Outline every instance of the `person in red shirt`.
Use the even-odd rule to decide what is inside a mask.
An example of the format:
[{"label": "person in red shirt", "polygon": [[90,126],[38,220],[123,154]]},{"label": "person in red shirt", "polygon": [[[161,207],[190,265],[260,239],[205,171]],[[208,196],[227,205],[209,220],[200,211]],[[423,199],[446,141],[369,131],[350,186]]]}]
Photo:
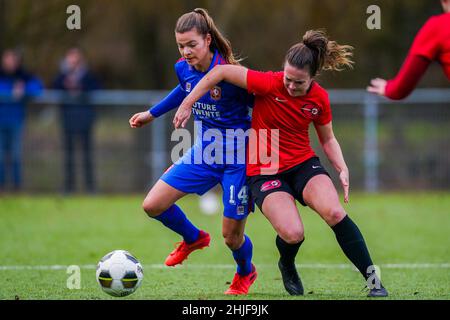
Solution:
[{"label": "person in red shirt", "polygon": [[[309,125],[313,123],[325,154],[339,174],[340,181],[344,190],[344,203],[349,201],[349,172],[337,140],[334,135],[332,127],[332,115],[327,92],[313,79],[321,70],[340,70],[344,67],[352,67],[351,46],[341,45],[328,39],[324,31],[310,30],[303,37],[302,41],[292,46],[286,54],[283,72],[259,72],[240,66],[226,65],[214,67],[197,85],[181,104],[174,118],[175,127],[184,127],[190,116],[193,103],[222,80],[246,89],[255,96],[247,160],[247,176],[253,199],[277,232],[276,244],[280,254],[278,265],[281,272],[285,289],[292,295],[302,295],[304,290],[295,266],[295,258],[304,238],[304,227],[295,200],[317,212],[334,231],[338,242],[345,254],[364,276],[368,283],[375,279],[376,285],[370,285],[369,297],[383,297],[389,295],[375,274],[372,261],[361,232],[345,211],[339,201],[338,194],[327,172],[310,146],[308,131]],[[269,163],[260,149],[270,150],[270,157],[273,161]]]},{"label": "person in red shirt", "polygon": [[371,80],[371,84],[367,87],[367,91],[396,100],[400,100],[405,98],[412,92],[430,64],[434,61],[438,61],[441,65],[446,76],[450,81],[450,0],[440,0],[445,14],[443,14],[431,17],[423,26],[418,33],[401,68],[396,77],[390,80],[386,80],[379,78]]}]

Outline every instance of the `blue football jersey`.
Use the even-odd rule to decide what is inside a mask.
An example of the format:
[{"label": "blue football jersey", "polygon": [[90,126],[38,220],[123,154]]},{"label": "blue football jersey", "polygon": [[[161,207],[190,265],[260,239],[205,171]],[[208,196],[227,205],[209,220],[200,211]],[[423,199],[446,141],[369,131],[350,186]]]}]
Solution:
[{"label": "blue football jersey", "polygon": [[[203,128],[216,128],[221,130],[228,129],[240,129],[247,130],[251,125],[251,118],[249,114],[249,107],[253,107],[253,96],[243,89],[231,84],[225,82],[221,82],[202,97],[193,105],[192,112],[195,121],[202,121]],[[218,64],[226,64],[225,60],[216,50],[211,63],[207,71],[203,72],[198,71],[187,63],[184,59],[180,59],[175,65],[175,70],[181,86],[187,96],[208,71]]]},{"label": "blue football jersey", "polygon": [[[216,185],[221,184],[223,191],[223,198],[224,216],[236,220],[245,219],[251,210],[246,181],[246,173],[245,154],[247,139],[242,138],[251,126],[250,108],[253,107],[253,95],[248,94],[246,90],[222,81],[202,97],[193,105],[192,111],[196,133],[196,140],[193,146],[162,175],[161,179],[178,190],[188,193],[195,193],[202,195]],[[226,64],[225,59],[216,51],[207,72],[200,72],[188,64],[184,59],[180,59],[175,65],[176,74],[179,80],[179,85],[170,95],[170,102],[164,105],[171,106],[181,103],[183,92],[185,97],[189,94],[202,78],[217,64]],[[216,147],[218,139],[220,147]],[[221,150],[223,154],[218,154]],[[214,148],[211,147],[214,142]]]}]

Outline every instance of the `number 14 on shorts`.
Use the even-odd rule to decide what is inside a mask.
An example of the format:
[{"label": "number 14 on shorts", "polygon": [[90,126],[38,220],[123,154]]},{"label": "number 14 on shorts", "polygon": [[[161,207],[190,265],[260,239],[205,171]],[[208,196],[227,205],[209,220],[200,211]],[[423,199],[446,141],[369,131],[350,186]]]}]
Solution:
[{"label": "number 14 on shorts", "polygon": [[[244,185],[241,188],[237,195],[238,200],[239,200],[241,205],[247,205],[248,201],[248,187]],[[234,205],[236,204],[235,195],[235,189],[236,191],[235,185],[230,185],[230,195],[229,204]]]}]

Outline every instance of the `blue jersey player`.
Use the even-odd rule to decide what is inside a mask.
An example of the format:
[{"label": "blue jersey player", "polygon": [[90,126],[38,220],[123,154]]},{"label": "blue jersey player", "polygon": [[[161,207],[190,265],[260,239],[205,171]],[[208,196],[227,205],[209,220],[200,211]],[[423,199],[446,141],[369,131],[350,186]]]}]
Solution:
[{"label": "blue jersey player", "polygon": [[[183,262],[192,251],[209,246],[210,235],[192,224],[175,202],[189,193],[203,194],[218,184],[222,185],[224,212],[222,232],[226,244],[231,250],[237,265],[237,271],[229,288],[225,293],[233,295],[247,294],[257,275],[255,267],[252,263],[252,244],[250,238],[244,234],[245,223],[249,210],[248,188],[246,184],[245,157],[245,140],[229,139],[237,130],[243,132],[250,128],[249,106],[252,102],[246,91],[228,83],[221,83],[200,99],[193,109],[193,113],[196,124],[197,137],[194,146],[180,159],[165,172],[149,192],[143,203],[144,210],[150,217],[160,221],[167,227],[182,236],[183,240],[177,248],[169,254],[165,262],[169,266],[174,266]],[[148,111],[138,113],[132,116],[129,121],[132,128],[137,128],[149,123],[159,116],[179,106],[183,100],[208,71],[218,64],[238,64],[233,55],[229,41],[223,37],[206,10],[199,8],[180,17],[175,28],[176,41],[182,58],[174,65],[180,84],[164,99]],[[205,152],[211,149],[213,142],[215,148],[213,152]],[[214,138],[206,139],[210,132]]]}]

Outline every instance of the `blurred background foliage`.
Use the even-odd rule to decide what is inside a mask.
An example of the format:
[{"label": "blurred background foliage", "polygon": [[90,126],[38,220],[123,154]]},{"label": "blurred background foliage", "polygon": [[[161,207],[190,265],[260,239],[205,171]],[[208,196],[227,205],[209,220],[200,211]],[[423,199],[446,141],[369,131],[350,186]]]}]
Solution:
[{"label": "blurred background foliage", "polygon": [[[85,49],[91,66],[101,79],[106,89],[168,89],[176,85],[176,77],[172,67],[179,56],[173,32],[178,16],[197,7],[203,7],[207,9],[220,29],[232,42],[235,53],[244,58],[243,65],[262,70],[280,70],[285,51],[293,44],[300,40],[306,30],[324,27],[332,39],[355,47],[354,56],[356,63],[354,70],[338,73],[326,73],[321,76],[321,83],[328,88],[348,88],[365,87],[371,78],[378,76],[390,78],[397,72],[418,30],[429,17],[442,11],[438,0],[280,0],[168,0],[164,1],[122,0],[44,0],[40,1],[24,0],[0,0],[0,48],[17,47],[23,49],[26,66],[41,77],[48,86],[57,71],[60,59],[69,47],[78,45]],[[434,65],[425,76],[420,85],[433,87],[446,86],[447,80],[438,66]],[[370,30],[366,27],[367,7],[373,3],[381,7],[381,30]],[[81,30],[70,30],[66,29],[67,6],[77,4],[81,9]]]}]

